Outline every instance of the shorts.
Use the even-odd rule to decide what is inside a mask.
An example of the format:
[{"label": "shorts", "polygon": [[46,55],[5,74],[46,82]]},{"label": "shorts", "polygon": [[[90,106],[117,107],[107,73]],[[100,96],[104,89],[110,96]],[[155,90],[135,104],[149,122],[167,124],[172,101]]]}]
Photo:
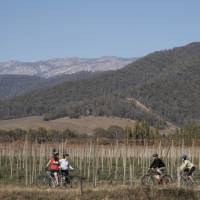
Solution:
[{"label": "shorts", "polygon": [[195,171],[195,167],[194,166],[190,169],[186,169],[183,171],[188,173],[187,174],[188,176],[192,176],[193,172]]},{"label": "shorts", "polygon": [[69,170],[62,170],[61,168],[61,174],[65,176],[68,176],[69,174]]},{"label": "shorts", "polygon": [[162,174],[166,171],[166,167],[160,167],[162,168],[157,168],[156,173],[157,171],[158,175],[164,175]]},{"label": "shorts", "polygon": [[69,170],[62,170],[61,168],[61,173],[65,178],[66,183],[70,183]]},{"label": "shorts", "polygon": [[50,170],[51,174],[51,176],[54,176],[56,172],[58,175],[59,171],[57,170]]}]

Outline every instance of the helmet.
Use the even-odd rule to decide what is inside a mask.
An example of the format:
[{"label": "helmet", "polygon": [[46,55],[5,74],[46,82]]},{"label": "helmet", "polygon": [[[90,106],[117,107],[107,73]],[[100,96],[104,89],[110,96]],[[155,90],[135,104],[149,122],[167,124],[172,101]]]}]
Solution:
[{"label": "helmet", "polygon": [[53,154],[54,156],[58,156],[59,154],[59,152],[55,149],[53,149]]},{"label": "helmet", "polygon": [[158,157],[158,155],[159,154],[155,153],[154,152],[153,157]]},{"label": "helmet", "polygon": [[181,157],[181,159],[186,160],[187,159],[187,155],[183,154]]},{"label": "helmet", "polygon": [[54,152],[53,154],[54,156],[58,156],[60,154],[58,152]]},{"label": "helmet", "polygon": [[67,153],[63,154],[64,159],[65,158],[70,156],[68,155],[70,154]]}]

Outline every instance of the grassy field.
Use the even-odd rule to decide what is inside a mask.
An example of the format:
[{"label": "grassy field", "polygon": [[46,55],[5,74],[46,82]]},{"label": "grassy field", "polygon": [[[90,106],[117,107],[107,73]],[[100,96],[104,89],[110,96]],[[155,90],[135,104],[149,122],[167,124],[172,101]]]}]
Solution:
[{"label": "grassy field", "polygon": [[135,121],[133,120],[121,118],[111,117],[82,117],[78,119],[71,119],[67,117],[49,121],[43,121],[43,117],[39,116],[34,116],[32,117],[27,117],[0,121],[0,129],[5,130],[10,130],[18,128],[25,129],[36,129],[39,127],[43,127],[47,129],[51,129],[62,130],[68,129],[76,131],[80,133],[85,133],[90,134],[92,133],[94,129],[99,128],[99,127],[107,129],[111,126],[119,126],[124,128],[125,126],[134,127],[135,123]]}]

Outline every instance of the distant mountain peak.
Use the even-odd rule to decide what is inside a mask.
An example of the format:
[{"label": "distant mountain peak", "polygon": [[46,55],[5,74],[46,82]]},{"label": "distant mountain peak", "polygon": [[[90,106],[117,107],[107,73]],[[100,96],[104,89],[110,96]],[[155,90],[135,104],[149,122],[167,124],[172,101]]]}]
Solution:
[{"label": "distant mountain peak", "polygon": [[96,71],[102,71],[115,70],[120,69],[127,65],[136,60],[136,58],[124,58],[112,56],[101,56],[103,57],[95,58],[87,58],[73,57],[59,58],[51,59],[44,61],[28,62],[24,62],[13,60],[8,60],[10,61],[0,63],[0,75],[25,75],[38,76],[47,78],[59,75],[67,74],[71,74],[83,71],[95,72]]}]

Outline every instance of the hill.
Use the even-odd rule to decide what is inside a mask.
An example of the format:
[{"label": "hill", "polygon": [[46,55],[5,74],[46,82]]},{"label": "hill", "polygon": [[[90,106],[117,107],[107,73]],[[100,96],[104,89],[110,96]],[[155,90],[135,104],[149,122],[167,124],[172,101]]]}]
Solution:
[{"label": "hill", "polygon": [[15,119],[5,120],[0,120],[0,130],[9,130],[20,129],[18,128],[25,130],[33,129],[37,129],[41,127],[48,129],[52,129],[62,131],[69,129],[76,132],[90,134],[94,132],[94,130],[100,127],[104,129],[107,129],[112,126],[118,126],[124,128],[127,126],[133,128],[135,124],[135,121],[129,119],[125,119],[113,117],[82,117],[79,119],[71,119],[67,117],[54,120],[50,121],[44,121],[42,116],[33,116],[31,117],[27,117]]},{"label": "hill", "polygon": [[[133,118],[134,119],[148,119],[152,123],[158,120],[157,115],[167,119],[178,124],[182,124],[191,120],[196,120],[200,118],[199,85],[200,70],[199,66],[200,60],[200,43],[192,43],[186,46],[152,53],[128,65],[122,69],[115,71],[111,71],[90,79],[78,81],[73,81],[65,82],[54,87],[25,94],[12,99],[8,101],[1,102],[0,111],[0,117],[14,117],[46,113],[46,119],[56,118],[66,116],[77,117],[80,115],[103,115]],[[145,104],[154,112],[152,113],[146,112],[133,103],[132,104],[126,100],[131,97],[133,97]]]},{"label": "hill", "polygon": [[36,76],[22,75],[0,75],[0,99],[5,99],[20,95],[26,92],[41,89],[52,87],[60,83],[68,81],[78,81],[88,79],[92,77],[96,77],[99,75],[105,73],[103,72],[88,72],[82,71],[84,72],[79,72],[72,74],[68,74],[64,75],[56,76],[49,78],[48,79]]},{"label": "hill", "polygon": [[12,97],[21,94],[30,90],[36,87],[37,83],[42,81],[42,78],[36,76],[18,75],[0,75],[0,99],[2,99]]},{"label": "hill", "polygon": [[138,99],[142,100],[142,102],[149,106],[154,110],[170,119],[178,124],[186,123],[194,121],[200,119],[200,104],[199,100],[200,96],[200,60],[192,63],[189,63],[185,66],[176,71],[175,70],[161,76],[157,79],[148,84],[145,84],[137,88],[138,93],[137,95]]}]

